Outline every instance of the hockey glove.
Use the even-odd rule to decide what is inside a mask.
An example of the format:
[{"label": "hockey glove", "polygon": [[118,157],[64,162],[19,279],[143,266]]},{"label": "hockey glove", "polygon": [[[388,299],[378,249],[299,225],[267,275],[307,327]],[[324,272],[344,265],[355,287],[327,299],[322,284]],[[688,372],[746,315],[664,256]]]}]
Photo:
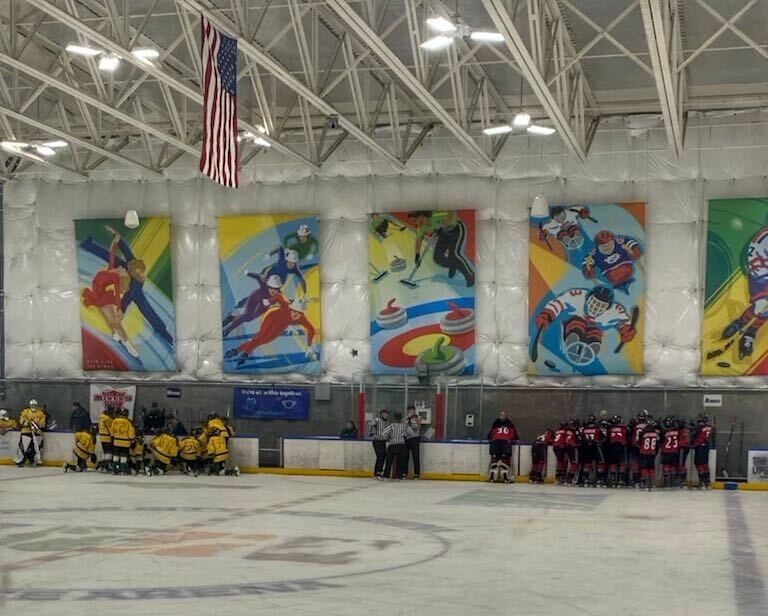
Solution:
[{"label": "hockey glove", "polygon": [[590,212],[589,208],[584,207],[579,210],[578,214],[580,218],[585,219],[589,218],[590,214]]},{"label": "hockey glove", "polygon": [[619,327],[619,335],[622,343],[628,343],[633,340],[636,334],[636,330],[630,325],[625,323]]},{"label": "hockey glove", "polygon": [[536,316],[536,325],[538,329],[545,329],[553,320],[553,316],[549,311],[545,311]]}]

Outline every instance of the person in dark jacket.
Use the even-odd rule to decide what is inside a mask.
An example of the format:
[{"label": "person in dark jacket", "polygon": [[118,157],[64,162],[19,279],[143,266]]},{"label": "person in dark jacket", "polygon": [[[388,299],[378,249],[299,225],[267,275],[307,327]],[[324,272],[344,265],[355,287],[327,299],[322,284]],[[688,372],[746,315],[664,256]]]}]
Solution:
[{"label": "person in dark jacket", "polygon": [[348,420],[345,425],[340,434],[339,438],[345,440],[353,440],[358,438],[358,431],[354,423],[350,420]]},{"label": "person in dark jacket", "polygon": [[70,429],[73,433],[85,431],[89,429],[91,425],[91,420],[89,412],[81,406],[79,402],[73,402],[72,407],[72,412],[70,417],[69,426]]},{"label": "person in dark jacket", "polygon": [[152,402],[150,411],[144,416],[143,427],[146,434],[158,434],[165,425],[165,417],[164,412],[160,410],[157,402]]}]

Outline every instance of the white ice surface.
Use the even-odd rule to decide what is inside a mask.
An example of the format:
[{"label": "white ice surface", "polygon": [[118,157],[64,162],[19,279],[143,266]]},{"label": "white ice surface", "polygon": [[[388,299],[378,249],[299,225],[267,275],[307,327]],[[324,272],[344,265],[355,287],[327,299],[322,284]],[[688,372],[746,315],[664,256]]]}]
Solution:
[{"label": "white ice surface", "polygon": [[384,483],[361,479],[279,476],[114,478],[93,473],[63,475],[53,469],[17,469],[0,466],[0,568],[5,594],[0,590],[1,615],[215,615],[257,614],[284,615],[534,615],[750,616],[764,613],[748,607],[765,592],[761,582],[768,570],[768,543],[762,516],[768,495],[762,493],[710,492],[642,492],[434,481]]}]

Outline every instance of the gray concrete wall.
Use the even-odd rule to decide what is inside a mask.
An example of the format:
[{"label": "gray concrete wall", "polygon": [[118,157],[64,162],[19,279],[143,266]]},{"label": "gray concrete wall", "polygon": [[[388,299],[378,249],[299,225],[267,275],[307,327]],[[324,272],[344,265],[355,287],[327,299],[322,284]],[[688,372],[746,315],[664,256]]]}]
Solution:
[{"label": "gray concrete wall", "polygon": [[[768,392],[756,390],[721,390],[557,389],[481,388],[473,386],[447,389],[446,437],[451,438],[484,438],[490,424],[500,409],[505,409],[511,415],[524,439],[533,439],[541,430],[562,418],[574,415],[581,417],[591,412],[597,414],[602,409],[621,413],[626,420],[644,407],[657,417],[669,413],[694,416],[703,409],[703,395],[723,394],[723,407],[707,409],[717,428],[717,443],[719,466],[724,460],[731,420],[737,421],[726,468],[731,477],[744,472],[747,448],[755,446],[768,446]],[[278,439],[282,434],[337,435],[345,420],[355,418],[357,388],[346,386],[332,386],[330,401],[312,401],[310,419],[306,421],[272,421],[245,419],[232,419],[237,431],[243,434],[254,434],[260,437],[263,465],[277,464]],[[187,426],[213,410],[225,414],[232,404],[233,384],[135,382],[137,389],[137,410],[155,401],[169,411],[175,411]],[[62,427],[67,426],[71,402],[76,400],[87,406],[89,387],[88,382],[24,381],[10,380],[5,383],[5,406],[15,415],[32,396],[47,404],[48,410]],[[403,409],[407,396],[403,387],[389,386],[367,387],[368,411],[382,408]],[[410,386],[407,395],[408,401],[425,400],[432,403],[434,388]],[[179,388],[183,394],[180,399],[166,399],[166,386]],[[467,428],[464,420],[467,413],[475,414],[475,427]],[[743,436],[743,457],[738,458]]]}]

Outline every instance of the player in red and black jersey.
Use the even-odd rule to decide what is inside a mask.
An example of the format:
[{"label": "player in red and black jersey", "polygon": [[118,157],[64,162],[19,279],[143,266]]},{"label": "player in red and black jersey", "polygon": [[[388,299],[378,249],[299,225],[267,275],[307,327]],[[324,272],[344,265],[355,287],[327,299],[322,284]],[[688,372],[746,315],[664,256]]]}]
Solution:
[{"label": "player in red and black jersey", "polygon": [[618,414],[614,414],[611,419],[607,434],[607,441],[605,447],[609,471],[609,487],[626,486],[627,458],[627,447],[629,440],[629,432],[627,426],[623,425],[622,417]]},{"label": "player in red and black jersey", "polygon": [[679,464],[680,446],[680,432],[677,426],[677,421],[675,417],[670,415],[664,418],[663,423],[664,430],[662,435],[661,448],[661,460],[663,479],[663,485],[666,489],[675,486],[675,475]]},{"label": "player in red and black jersey", "polygon": [[709,455],[713,434],[713,430],[709,423],[708,415],[704,413],[699,413],[697,420],[697,424],[693,438],[694,462],[699,478],[698,489],[710,489],[711,485],[710,474],[710,469],[708,463]]},{"label": "player in red and black jersey", "polygon": [[677,475],[677,486],[681,488],[685,486],[687,475],[687,459],[691,443],[691,432],[688,420],[684,417],[677,417],[677,423],[680,448]]},{"label": "player in red and black jersey", "polygon": [[656,474],[655,465],[656,456],[660,447],[661,435],[661,431],[656,423],[653,419],[648,419],[639,439],[639,454],[642,485],[639,487],[645,487],[650,491],[654,488]]},{"label": "player in red and black jersey", "polygon": [[508,484],[514,481],[511,465],[512,443],[518,438],[517,431],[513,423],[506,415],[506,411],[501,411],[498,418],[494,422],[488,434],[490,445],[491,462],[489,468],[489,481],[503,481]]},{"label": "player in red and black jersey", "polygon": [[556,465],[555,482],[560,485],[565,483],[568,465],[567,450],[566,442],[568,438],[568,434],[569,430],[567,422],[561,421],[554,432],[553,439],[553,450],[557,460]]},{"label": "player in red and black jersey", "polygon": [[553,444],[554,440],[555,431],[548,427],[544,432],[537,437],[532,447],[532,468],[529,479],[529,483],[544,483],[544,473],[547,457],[548,447]]},{"label": "player in red and black jersey", "polygon": [[594,486],[603,483],[605,467],[602,457],[601,445],[604,439],[603,431],[598,426],[594,415],[589,415],[585,419],[580,431],[579,456],[579,475],[576,482],[581,486],[590,485]]},{"label": "player in red and black jersey", "polygon": [[580,441],[580,420],[574,417],[570,419],[566,433],[565,452],[567,463],[566,484],[571,485],[575,485],[578,468],[578,448]]},{"label": "player in red and black jersey", "polygon": [[640,460],[639,456],[640,436],[645,429],[648,421],[651,417],[647,410],[644,409],[637,414],[637,420],[630,420],[629,429],[629,443],[627,448],[628,468],[628,485],[636,487],[640,487]]}]

